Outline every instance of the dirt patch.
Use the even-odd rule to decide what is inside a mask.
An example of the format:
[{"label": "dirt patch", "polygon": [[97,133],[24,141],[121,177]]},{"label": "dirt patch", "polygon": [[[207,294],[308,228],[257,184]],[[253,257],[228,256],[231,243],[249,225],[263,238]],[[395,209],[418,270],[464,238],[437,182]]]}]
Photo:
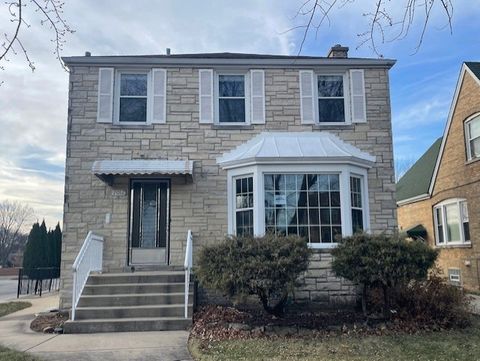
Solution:
[{"label": "dirt patch", "polygon": [[371,318],[367,324],[362,314],[351,311],[311,312],[304,312],[300,311],[287,313],[285,317],[279,318],[273,316],[259,310],[240,310],[232,307],[212,306],[201,307],[195,314],[190,336],[202,342],[242,339],[261,338],[327,338],[340,335],[345,336],[412,334],[423,331],[438,331],[444,329],[442,325],[421,323],[393,318],[390,322],[385,322],[380,318]]},{"label": "dirt patch", "polygon": [[31,322],[30,327],[33,331],[42,332],[53,333],[56,328],[62,328],[64,323],[68,320],[68,313],[58,312],[50,312],[52,313],[40,314]]}]

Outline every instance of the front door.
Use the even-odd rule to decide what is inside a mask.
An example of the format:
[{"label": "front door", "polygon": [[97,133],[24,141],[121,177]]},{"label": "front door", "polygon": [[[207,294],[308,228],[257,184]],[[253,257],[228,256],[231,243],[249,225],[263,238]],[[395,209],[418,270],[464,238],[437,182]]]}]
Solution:
[{"label": "front door", "polygon": [[129,261],[130,265],[157,265],[168,264],[168,260],[169,234],[168,230],[169,210],[169,181],[165,180],[161,181],[157,180],[134,180],[131,182],[130,213]]}]

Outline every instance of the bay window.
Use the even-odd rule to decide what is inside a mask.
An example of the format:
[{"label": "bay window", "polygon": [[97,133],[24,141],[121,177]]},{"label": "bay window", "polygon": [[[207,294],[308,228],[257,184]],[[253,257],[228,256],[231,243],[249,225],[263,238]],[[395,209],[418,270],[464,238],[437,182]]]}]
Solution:
[{"label": "bay window", "polygon": [[470,236],[468,210],[466,200],[462,199],[450,199],[440,203],[434,207],[434,215],[436,244],[439,245],[458,245],[470,243]]},{"label": "bay window", "polygon": [[253,177],[249,176],[250,177],[236,178],[235,181],[235,227],[237,236],[253,236]]},{"label": "bay window", "polygon": [[354,234],[360,232],[364,230],[363,221],[363,213],[362,202],[363,204],[362,195],[362,185],[361,187],[362,178],[357,176],[350,176],[350,188],[351,202],[352,224],[352,233]]}]

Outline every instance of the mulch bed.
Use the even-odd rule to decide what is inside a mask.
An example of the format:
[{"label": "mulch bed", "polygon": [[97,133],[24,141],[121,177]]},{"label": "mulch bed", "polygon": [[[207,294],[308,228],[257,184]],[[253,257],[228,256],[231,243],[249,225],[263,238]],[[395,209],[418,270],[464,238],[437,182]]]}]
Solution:
[{"label": "mulch bed", "polygon": [[39,332],[52,333],[57,329],[62,328],[64,323],[68,320],[68,313],[62,312],[52,312],[48,313],[44,313],[40,314],[31,322],[30,327],[33,331]]},{"label": "mulch bed", "polygon": [[393,318],[390,322],[386,323],[380,318],[370,319],[366,325],[364,315],[351,311],[311,312],[304,312],[300,311],[287,313],[284,317],[278,318],[257,309],[240,310],[232,307],[214,306],[206,306],[200,308],[195,314],[190,335],[198,340],[207,342],[234,339],[267,338],[322,338],[338,336],[356,336],[398,334],[411,334],[423,331],[438,331],[445,328],[440,325],[428,325],[421,323]]}]

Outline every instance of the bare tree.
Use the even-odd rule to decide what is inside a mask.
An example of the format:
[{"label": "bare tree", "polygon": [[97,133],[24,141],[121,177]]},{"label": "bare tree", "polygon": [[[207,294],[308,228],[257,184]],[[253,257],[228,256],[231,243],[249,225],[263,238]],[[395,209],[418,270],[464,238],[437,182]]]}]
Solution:
[{"label": "bare tree", "polygon": [[395,159],[395,180],[397,183],[404,174],[416,163],[416,159],[412,157],[408,157],[410,158],[399,158]]},{"label": "bare tree", "polygon": [[[62,67],[66,70],[60,55],[64,45],[66,34],[75,32],[70,27],[64,18],[63,11],[65,3],[60,0],[9,0],[4,3],[8,10],[11,23],[16,24],[12,28],[11,32],[4,32],[3,37],[0,41],[0,69],[4,69],[4,63],[10,61],[9,55],[15,56],[19,53],[23,55],[29,67],[34,71],[35,67],[34,61],[31,59],[22,39],[28,33],[24,32],[30,28],[33,21],[40,21],[40,24],[48,29],[52,34],[51,42],[53,43],[55,57],[60,63]],[[26,13],[27,9],[31,10],[30,13],[34,18],[28,19]]]},{"label": "bare tree", "polygon": [[[368,19],[368,25],[364,32],[357,34],[360,39],[358,47],[365,45],[369,46],[376,55],[380,56],[379,45],[404,38],[411,32],[416,21],[420,21],[418,40],[413,50],[417,52],[422,44],[426,31],[429,25],[434,11],[438,8],[445,18],[445,25],[452,33],[453,4],[452,0],[374,0],[362,15]],[[321,27],[326,23],[330,24],[330,17],[334,11],[351,5],[360,0],[307,0],[302,3],[295,17],[305,19],[303,23],[288,30],[303,29],[303,35],[298,53],[300,55],[309,32],[314,32],[316,37]],[[398,6],[398,2],[404,5],[399,13],[392,10],[392,6]]]},{"label": "bare tree", "polygon": [[19,202],[12,202],[7,200],[0,203],[0,265],[4,266],[7,265],[8,259],[13,250],[14,250],[24,237],[26,231],[26,227],[30,226],[29,221],[33,219],[33,209],[30,207]]}]

